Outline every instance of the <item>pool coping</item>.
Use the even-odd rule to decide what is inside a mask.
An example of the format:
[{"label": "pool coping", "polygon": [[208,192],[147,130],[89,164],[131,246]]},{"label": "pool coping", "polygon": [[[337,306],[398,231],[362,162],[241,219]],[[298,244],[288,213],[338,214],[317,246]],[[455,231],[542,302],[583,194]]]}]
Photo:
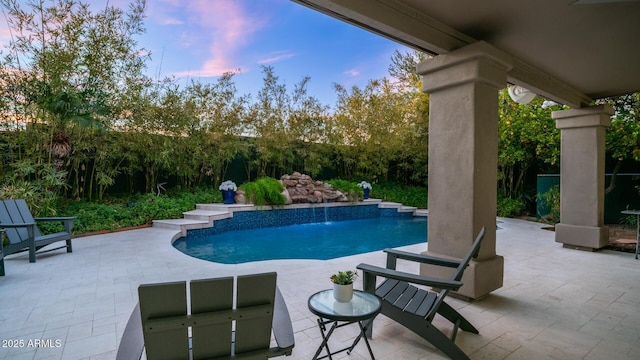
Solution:
[{"label": "pool coping", "polygon": [[153,220],[153,227],[177,230],[179,231],[171,240],[172,243],[181,238],[187,236],[187,231],[191,230],[204,229],[213,227],[216,221],[226,219],[232,218],[235,212],[279,210],[315,208],[328,207],[353,206],[369,206],[375,204],[381,209],[391,209],[395,208],[400,213],[411,213],[415,217],[424,217],[428,216],[428,210],[410,206],[406,206],[401,203],[384,201],[380,199],[364,199],[366,200],[355,202],[342,202],[310,203],[294,204],[279,206],[258,206],[251,204],[223,204],[219,203],[209,204],[196,204],[196,209],[189,211],[183,213],[183,218],[179,219]]}]

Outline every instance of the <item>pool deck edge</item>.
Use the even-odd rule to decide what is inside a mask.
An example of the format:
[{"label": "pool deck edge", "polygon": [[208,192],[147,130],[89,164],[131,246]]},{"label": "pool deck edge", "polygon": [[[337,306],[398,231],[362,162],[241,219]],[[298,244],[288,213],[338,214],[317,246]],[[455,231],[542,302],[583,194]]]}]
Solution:
[{"label": "pool deck edge", "polygon": [[405,206],[401,203],[384,201],[380,199],[364,199],[366,200],[355,202],[342,202],[312,203],[294,204],[279,206],[258,206],[251,204],[222,204],[218,203],[210,204],[196,204],[196,209],[183,213],[185,218],[179,219],[153,220],[153,227],[177,230],[183,235],[176,236],[175,240],[183,236],[186,236],[187,230],[202,229],[213,227],[216,220],[232,218],[234,212],[255,211],[262,211],[276,209],[299,209],[329,207],[352,206],[366,206],[377,204],[380,209],[391,209],[395,208],[400,213],[413,213],[413,216],[424,217],[428,214],[427,209],[420,209],[416,207]]}]

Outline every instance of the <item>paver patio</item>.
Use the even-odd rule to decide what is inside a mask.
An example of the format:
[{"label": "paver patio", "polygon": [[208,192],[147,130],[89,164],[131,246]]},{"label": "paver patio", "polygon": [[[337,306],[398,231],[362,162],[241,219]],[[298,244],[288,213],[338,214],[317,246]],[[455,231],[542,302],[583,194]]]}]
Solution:
[{"label": "paver patio", "polygon": [[[294,324],[296,346],[290,359],[310,359],[321,341],[315,318],[306,307],[309,295],[331,286],[329,277],[334,271],[353,269],[361,262],[384,265],[385,257],[381,251],[325,261],[311,260],[280,260],[231,265],[216,264],[192,258],[177,251],[169,243],[178,231],[156,228],[135,230],[74,239],[74,253],[68,254],[62,250],[38,256],[36,263],[29,263],[26,253],[9,256],[6,260],[6,276],[0,278],[0,359],[113,359],[128,317],[137,300],[138,284],[234,275],[277,270],[279,285],[287,302]],[[633,254],[608,251],[592,253],[566,249],[554,241],[554,233],[540,228],[541,224],[501,217],[497,234],[497,253],[505,257],[504,286],[483,299],[471,303],[449,298],[449,302],[479,328],[480,335],[459,332],[456,342],[474,359],[640,359],[640,261],[633,258]],[[376,319],[372,347],[377,359],[443,359],[442,355],[426,342],[400,326],[381,316]],[[354,338],[358,331],[354,326],[339,329],[332,339],[336,349]],[[351,355],[343,353],[336,358],[369,359],[366,349],[361,343]],[[410,251],[423,251],[427,245],[421,244],[403,248]],[[35,340],[49,340],[41,347],[35,347]],[[435,324],[446,326],[447,322],[436,319]],[[358,279],[356,288],[363,286]],[[410,272],[418,268],[404,268]]]}]

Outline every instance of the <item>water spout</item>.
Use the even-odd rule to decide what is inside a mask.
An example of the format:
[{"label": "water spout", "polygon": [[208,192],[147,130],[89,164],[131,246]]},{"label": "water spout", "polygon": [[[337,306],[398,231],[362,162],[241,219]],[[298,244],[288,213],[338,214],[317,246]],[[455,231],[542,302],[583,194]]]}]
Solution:
[{"label": "water spout", "polygon": [[323,199],[324,217],[324,222],[326,223],[328,222],[328,218],[327,213],[328,212],[327,205],[327,200],[323,195]]}]

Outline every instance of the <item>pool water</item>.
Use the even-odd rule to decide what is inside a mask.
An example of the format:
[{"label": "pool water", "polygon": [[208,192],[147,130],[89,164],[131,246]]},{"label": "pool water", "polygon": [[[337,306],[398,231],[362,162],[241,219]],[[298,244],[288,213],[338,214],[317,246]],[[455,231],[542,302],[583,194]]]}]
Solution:
[{"label": "pool water", "polygon": [[397,247],[427,242],[427,218],[373,218],[369,219],[318,223],[229,231],[214,235],[179,239],[174,243],[174,247],[186,254],[197,258],[218,263],[231,264],[274,259],[313,259],[324,260],[380,250],[390,247]]}]

